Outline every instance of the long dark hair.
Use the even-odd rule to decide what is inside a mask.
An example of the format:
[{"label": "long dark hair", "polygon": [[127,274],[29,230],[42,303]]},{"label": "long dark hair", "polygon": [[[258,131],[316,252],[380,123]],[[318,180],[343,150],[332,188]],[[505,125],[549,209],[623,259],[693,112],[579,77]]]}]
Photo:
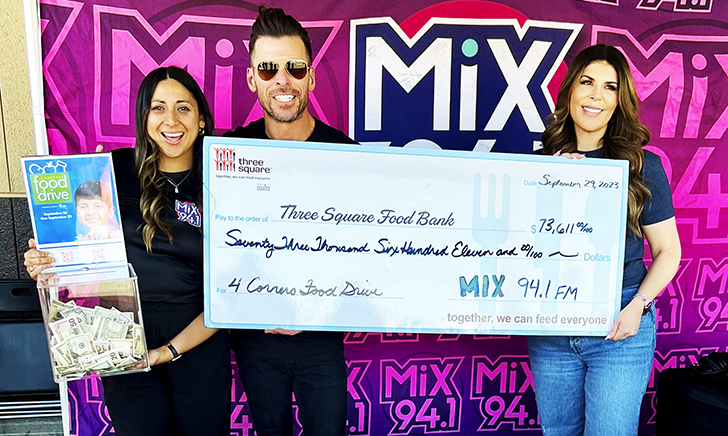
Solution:
[{"label": "long dark hair", "polygon": [[193,146],[193,164],[189,178],[190,185],[194,186],[193,197],[198,208],[202,210],[202,162],[201,149],[203,135],[211,135],[214,130],[214,123],[208,103],[198,84],[188,72],[178,67],[171,66],[158,68],[149,73],[142,81],[137,95],[135,120],[136,124],[136,143],[134,157],[135,165],[141,188],[140,209],[144,223],[142,230],[143,241],[148,252],[152,252],[152,240],[159,229],[173,242],[172,226],[161,218],[161,212],[169,203],[166,193],[166,182],[158,168],[160,153],[159,149],[147,132],[147,122],[154,93],[159,83],[169,79],[177,81],[188,90],[196,102],[200,115],[204,121],[203,134],[199,134]]},{"label": "long dark hair", "polygon": [[626,59],[620,51],[613,47],[605,45],[594,45],[583,50],[578,54],[570,66],[566,76],[560,87],[555,110],[549,117],[549,124],[541,137],[545,154],[552,155],[558,151],[565,152],[577,152],[577,143],[574,122],[569,110],[570,98],[573,90],[579,82],[585,68],[593,62],[605,61],[616,70],[618,82],[618,104],[608,123],[606,131],[602,139],[602,153],[607,158],[629,160],[629,181],[627,226],[636,237],[642,236],[639,220],[645,203],[652,195],[643,182],[642,173],[644,158],[643,146],[649,143],[650,135],[648,128],[639,122],[638,99],[630,69]]}]

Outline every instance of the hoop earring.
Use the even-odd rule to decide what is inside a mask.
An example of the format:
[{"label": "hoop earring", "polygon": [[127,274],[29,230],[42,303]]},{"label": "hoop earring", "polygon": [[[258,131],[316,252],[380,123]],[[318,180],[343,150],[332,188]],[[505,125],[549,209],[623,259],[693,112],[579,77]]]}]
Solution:
[{"label": "hoop earring", "polygon": [[199,129],[199,136],[204,136],[204,130],[201,126]]}]

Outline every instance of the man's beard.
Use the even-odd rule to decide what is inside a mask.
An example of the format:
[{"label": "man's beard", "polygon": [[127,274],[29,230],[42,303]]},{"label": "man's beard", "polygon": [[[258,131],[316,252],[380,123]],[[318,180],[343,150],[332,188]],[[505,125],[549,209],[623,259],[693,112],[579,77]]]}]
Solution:
[{"label": "man's beard", "polygon": [[296,110],[292,115],[286,116],[275,112],[272,108],[270,102],[274,98],[267,99],[263,99],[259,97],[259,101],[264,112],[277,122],[284,123],[292,123],[299,119],[306,109],[309,102],[308,93],[306,92],[296,96],[299,102],[299,104]]}]

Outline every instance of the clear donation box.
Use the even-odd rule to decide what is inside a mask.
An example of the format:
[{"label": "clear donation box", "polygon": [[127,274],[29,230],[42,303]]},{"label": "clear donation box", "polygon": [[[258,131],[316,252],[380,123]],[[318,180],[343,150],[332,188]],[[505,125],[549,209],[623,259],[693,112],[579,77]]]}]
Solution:
[{"label": "clear donation box", "polygon": [[38,289],[53,373],[56,382],[76,380],[86,378],[150,371],[138,290],[137,277],[131,264],[118,266],[96,267],[69,270],[65,271],[61,268],[53,268],[51,272],[41,273],[38,278]]}]

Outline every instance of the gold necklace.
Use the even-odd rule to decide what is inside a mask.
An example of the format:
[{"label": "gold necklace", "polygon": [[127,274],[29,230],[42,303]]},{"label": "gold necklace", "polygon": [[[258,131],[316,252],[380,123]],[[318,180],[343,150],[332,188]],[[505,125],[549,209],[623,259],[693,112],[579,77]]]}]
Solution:
[{"label": "gold necklace", "polygon": [[185,177],[178,183],[176,183],[171,179],[162,173],[162,177],[164,177],[170,184],[174,186],[174,188],[175,194],[179,194],[179,186],[188,178],[192,171],[192,169],[190,169]]}]

